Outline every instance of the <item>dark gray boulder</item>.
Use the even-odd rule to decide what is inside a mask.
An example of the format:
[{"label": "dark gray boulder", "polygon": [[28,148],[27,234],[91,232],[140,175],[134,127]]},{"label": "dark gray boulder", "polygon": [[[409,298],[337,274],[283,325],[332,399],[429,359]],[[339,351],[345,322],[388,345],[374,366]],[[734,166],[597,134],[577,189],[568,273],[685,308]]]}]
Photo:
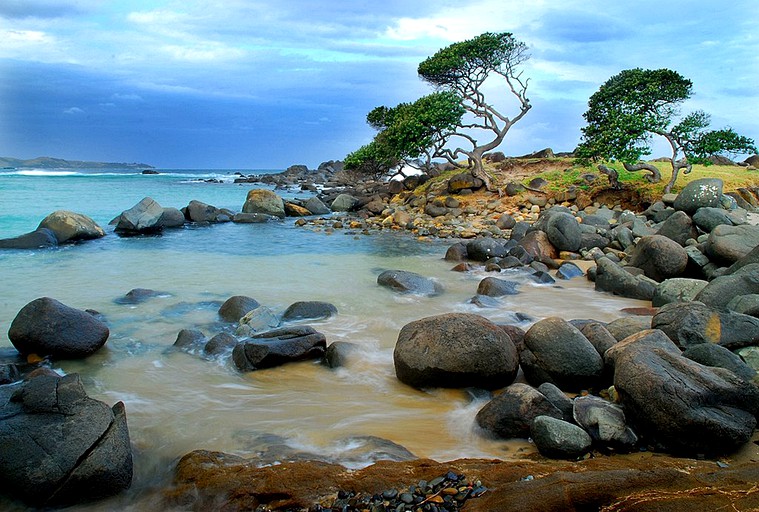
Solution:
[{"label": "dark gray boulder", "polygon": [[319,301],[299,301],[290,305],[285,311],[282,316],[282,321],[291,321],[307,319],[325,319],[337,314],[338,310],[333,304]]},{"label": "dark gray boulder", "polygon": [[507,250],[503,243],[491,238],[478,238],[467,243],[466,246],[467,253],[470,260],[483,262],[495,257],[501,258],[507,256]]},{"label": "dark gray boulder", "polygon": [[759,343],[759,318],[726,310],[717,310],[698,301],[679,303],[670,303],[660,308],[658,312],[652,319],[651,324],[652,328],[661,330],[677,345],[684,348],[703,343],[715,343],[732,350]]},{"label": "dark gray boulder", "polygon": [[185,216],[189,221],[202,224],[222,222],[227,221],[231,221],[233,215],[232,212],[220,209],[214,206],[195,200],[191,200],[185,210]]},{"label": "dark gray boulder", "polygon": [[642,269],[647,277],[659,281],[679,276],[685,271],[688,261],[688,256],[684,248],[678,243],[664,236],[658,235],[642,237],[634,249],[630,262],[632,266]]},{"label": "dark gray boulder", "polygon": [[43,507],[73,505],[114,495],[130,487],[133,473],[132,455],[124,406],[121,401],[112,407],[88,397],[77,374],[61,377],[51,372],[43,372],[24,382],[21,386],[5,387],[0,393],[0,467],[0,484],[8,492],[30,504]]},{"label": "dark gray boulder", "polygon": [[158,227],[163,228],[179,228],[183,226],[186,220],[183,213],[179,209],[172,207],[164,207],[163,212],[157,224]]},{"label": "dark gray boulder", "polygon": [[725,275],[731,274],[735,273],[742,268],[750,264],[759,263],[759,244],[754,249],[730,266],[725,273]]},{"label": "dark gray boulder", "polygon": [[511,385],[480,409],[475,418],[476,423],[484,432],[493,437],[506,439],[517,438],[527,438],[530,434],[530,428],[533,420],[539,416],[549,416],[560,420],[563,414],[542,394],[534,388],[528,385],[520,383],[516,383]]},{"label": "dark gray boulder", "polygon": [[516,220],[512,216],[507,213],[502,213],[496,221],[496,226],[500,229],[510,230],[515,226]]},{"label": "dark gray boulder", "polygon": [[739,222],[735,215],[731,215],[728,211],[722,208],[708,207],[700,208],[694,213],[692,221],[705,233],[709,233],[719,225],[731,225],[743,224]]},{"label": "dark gray boulder", "polygon": [[204,355],[212,357],[225,354],[231,352],[238,343],[238,339],[234,336],[228,333],[223,332],[214,336],[207,342],[203,348]]},{"label": "dark gray boulder", "polygon": [[346,366],[348,362],[359,349],[359,345],[350,342],[336,341],[327,346],[324,358],[324,363],[332,369]]},{"label": "dark gray boulder", "polygon": [[520,241],[525,237],[527,232],[531,226],[528,222],[522,221],[517,221],[517,223],[512,227],[510,237],[511,240]]},{"label": "dark gray boulder", "polygon": [[23,355],[36,354],[40,356],[51,356],[58,359],[73,359],[87,357],[101,348],[109,337],[109,329],[105,324],[90,313],[67,306],[52,298],[44,297],[34,300],[23,307],[16,316],[11,324],[8,334],[9,339],[16,349]]},{"label": "dark gray boulder", "polygon": [[282,365],[291,362],[312,359],[318,359],[323,357],[326,349],[326,337],[309,326],[291,326],[255,334],[248,339],[237,344],[232,353],[234,363],[239,371],[253,371]]},{"label": "dark gray boulder", "polygon": [[538,416],[532,421],[530,429],[530,436],[541,455],[549,458],[574,460],[580,458],[590,451],[592,440],[588,433],[577,425],[548,416]]},{"label": "dark gray boulder", "polygon": [[617,341],[621,341],[629,336],[651,328],[651,317],[643,316],[630,316],[628,317],[621,317],[614,320],[605,326],[608,331]]},{"label": "dark gray boulder", "polygon": [[114,303],[126,305],[134,305],[143,303],[152,298],[163,296],[168,296],[167,292],[162,292],[150,289],[142,288],[134,288],[121,297],[114,299]]},{"label": "dark gray boulder", "polygon": [[575,252],[580,249],[582,241],[582,232],[579,223],[573,215],[566,213],[551,214],[548,219],[546,229],[546,233],[551,244],[559,251],[568,251]]},{"label": "dark gray boulder", "polygon": [[222,304],[218,311],[219,316],[225,321],[236,323],[249,312],[259,307],[260,303],[256,299],[247,296],[237,295],[229,298]]},{"label": "dark gray boulder", "polygon": [[726,309],[740,313],[750,315],[754,317],[759,317],[759,294],[750,294],[734,297],[728,304]]},{"label": "dark gray boulder", "polygon": [[414,387],[478,387],[488,389],[497,389],[511,384],[516,377],[519,361],[516,347],[504,330],[482,316],[463,313],[451,313],[419,319],[406,325],[400,331],[393,356],[396,375],[400,381]]},{"label": "dark gray boulder", "polygon": [[314,196],[304,202],[304,207],[308,210],[314,215],[326,215],[332,212],[331,211],[328,206],[323,203],[318,197]]},{"label": "dark gray boulder", "polygon": [[595,289],[598,291],[605,291],[628,298],[647,300],[651,300],[655,292],[657,283],[650,279],[640,276],[634,276],[612,261],[607,257],[602,257],[597,260],[597,266],[595,282]]},{"label": "dark gray boulder", "polygon": [[585,275],[584,271],[574,263],[570,261],[564,261],[559,267],[556,272],[556,278],[564,280],[568,280],[577,277],[581,277]]},{"label": "dark gray boulder", "polygon": [[443,291],[443,286],[432,279],[413,272],[398,270],[388,270],[383,272],[378,276],[377,281],[379,285],[393,290],[400,293],[405,293],[430,296],[440,295]]},{"label": "dark gray boulder", "polygon": [[588,433],[595,443],[605,448],[610,449],[629,451],[638,443],[638,437],[628,425],[623,409],[619,406],[594,395],[588,395],[575,398],[573,402],[573,420]]},{"label": "dark gray boulder", "polygon": [[607,350],[613,346],[618,341],[604,325],[599,322],[588,322],[580,328],[581,333],[584,335],[593,346],[602,358]]},{"label": "dark gray boulder", "polygon": [[199,351],[201,349],[206,345],[207,341],[206,337],[201,331],[193,329],[183,329],[178,334],[173,346],[174,348],[189,352]]},{"label": "dark gray boulder", "polygon": [[122,212],[117,219],[115,231],[128,234],[145,233],[153,233],[161,230],[160,220],[164,212],[163,207],[150,197],[145,197],[133,207]]},{"label": "dark gray boulder", "polygon": [[759,263],[752,263],[740,268],[734,273],[717,277],[711,281],[696,295],[694,299],[709,306],[720,309],[726,309],[728,304],[735,298],[744,295],[759,294]]},{"label": "dark gray boulder", "polygon": [[706,255],[714,261],[726,265],[731,265],[749,254],[755,248],[759,245],[759,226],[746,224],[736,226],[722,225],[715,227],[710,233],[706,243],[705,250]]},{"label": "dark gray boulder", "polygon": [[52,230],[45,228],[41,228],[32,232],[12,238],[0,239],[0,249],[33,249],[54,247],[58,245],[58,241],[55,234]]},{"label": "dark gray boulder", "polygon": [[672,278],[664,281],[657,286],[654,296],[652,298],[652,307],[659,307],[669,303],[692,301],[704,287],[708,285],[708,281],[688,278]]},{"label": "dark gray boulder", "polygon": [[477,293],[479,295],[491,297],[497,297],[509,295],[515,295],[519,293],[518,288],[519,284],[517,282],[491,277],[486,277],[479,282]]},{"label": "dark gray boulder", "polygon": [[332,211],[343,212],[351,211],[358,205],[359,201],[356,197],[350,196],[352,195],[346,193],[342,193],[337,196],[332,202],[330,206]]},{"label": "dark gray boulder", "polygon": [[723,368],[732,372],[739,377],[747,382],[751,382],[757,374],[755,370],[748,365],[736,354],[724,347],[713,343],[701,343],[703,344],[692,345],[683,351],[683,356],[706,366]]},{"label": "dark gray boulder", "polygon": [[657,232],[658,235],[666,237],[672,240],[681,246],[685,246],[688,239],[696,239],[698,235],[697,229],[693,224],[692,219],[685,212],[677,211],[666,220],[662,224]]},{"label": "dark gray boulder", "polygon": [[542,394],[558,409],[562,412],[562,418],[564,421],[571,422],[573,421],[573,400],[568,397],[562,390],[553,384],[548,382],[546,382],[538,386],[537,390]]},{"label": "dark gray boulder", "polygon": [[634,423],[636,431],[649,442],[667,451],[689,456],[702,454],[715,455],[730,453],[750,440],[756,426],[756,417],[759,412],[759,388],[748,384],[731,372],[720,368],[707,367],[683,357],[679,348],[660,330],[648,330],[629,337],[606,352],[614,367],[614,386],[623,405],[628,419]]},{"label": "dark gray boulder", "polygon": [[715,178],[705,178],[692,181],[686,184],[676,198],[673,205],[675,210],[683,211],[689,215],[693,215],[699,208],[706,207],[720,207],[720,200],[722,195],[723,183],[721,179]]},{"label": "dark gray boulder", "polygon": [[520,363],[528,382],[536,386],[546,382],[551,382],[563,390],[576,391],[595,385],[603,371],[603,360],[591,343],[577,328],[559,317],[550,317],[534,323],[527,331],[524,338],[524,348],[520,353]]},{"label": "dark gray boulder", "polygon": [[444,260],[449,261],[453,261],[458,262],[467,260],[468,256],[467,245],[461,242],[460,242],[453,245],[448,248],[445,255]]},{"label": "dark gray boulder", "polygon": [[265,223],[273,221],[277,221],[281,220],[280,218],[275,216],[263,213],[235,213],[232,218],[232,222],[236,223],[245,224],[256,224]]}]

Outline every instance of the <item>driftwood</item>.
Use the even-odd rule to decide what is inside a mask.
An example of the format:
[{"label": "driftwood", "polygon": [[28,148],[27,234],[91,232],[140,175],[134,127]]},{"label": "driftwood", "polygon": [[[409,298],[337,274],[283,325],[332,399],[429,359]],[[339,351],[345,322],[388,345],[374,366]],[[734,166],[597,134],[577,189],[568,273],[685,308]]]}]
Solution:
[{"label": "driftwood", "polygon": [[618,172],[614,169],[600,163],[597,167],[600,172],[608,177],[611,188],[615,190],[620,190],[622,187],[618,179]]}]

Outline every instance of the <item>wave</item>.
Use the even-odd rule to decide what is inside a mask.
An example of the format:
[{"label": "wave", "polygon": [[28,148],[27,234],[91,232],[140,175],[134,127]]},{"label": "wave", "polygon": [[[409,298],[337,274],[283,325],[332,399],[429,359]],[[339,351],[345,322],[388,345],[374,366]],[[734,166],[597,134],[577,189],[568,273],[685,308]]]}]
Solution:
[{"label": "wave", "polygon": [[95,171],[75,169],[57,169],[13,168],[11,169],[0,169],[0,176],[56,177],[123,177],[128,176],[133,177],[138,176],[147,179],[154,179],[158,177],[180,178],[189,182],[203,180],[216,180],[224,182],[232,182],[241,175],[257,175],[277,173],[282,171],[268,170],[233,171],[212,169],[178,169],[156,170],[155,174],[151,173],[147,174],[132,170]]}]

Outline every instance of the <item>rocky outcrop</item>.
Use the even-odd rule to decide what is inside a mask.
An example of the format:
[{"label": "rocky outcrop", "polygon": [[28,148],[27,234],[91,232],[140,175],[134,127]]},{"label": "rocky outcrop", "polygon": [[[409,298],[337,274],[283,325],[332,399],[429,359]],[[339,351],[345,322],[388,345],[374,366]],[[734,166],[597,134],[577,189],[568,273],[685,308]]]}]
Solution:
[{"label": "rocky outcrop", "polygon": [[0,416],[3,420],[0,426],[0,486],[6,491],[33,505],[46,507],[77,504],[114,495],[130,487],[133,473],[132,455],[124,405],[120,401],[112,408],[101,402],[88,397],[77,374],[61,377],[51,371],[42,371],[29,379],[20,386],[0,386]]},{"label": "rocky outcrop", "polygon": [[8,334],[9,339],[16,349],[23,355],[36,354],[40,356],[50,356],[57,359],[71,359],[87,357],[101,348],[105,343],[109,335],[109,329],[105,324],[90,313],[67,306],[52,298],[45,297],[34,300],[23,307],[16,316],[11,324]]},{"label": "rocky outcrop", "polygon": [[759,226],[747,225],[732,226],[726,225],[719,225],[709,235],[706,245],[705,251],[706,255],[717,262],[729,265],[736,262],[748,254],[753,249],[759,245]]},{"label": "rocky outcrop", "polygon": [[141,201],[131,208],[121,213],[115,220],[115,231],[125,234],[129,234],[152,233],[160,231],[163,226],[159,223],[164,213],[163,207],[150,197],[145,197]]},{"label": "rocky outcrop", "polygon": [[285,209],[284,202],[281,197],[272,191],[264,189],[251,189],[248,193],[244,204],[242,208],[242,213],[255,213],[269,215],[280,218],[285,218]]},{"label": "rocky outcrop", "polygon": [[651,300],[656,290],[656,282],[644,277],[631,274],[607,257],[602,257],[597,260],[597,267],[595,279],[595,289],[599,291],[605,291],[628,298],[647,300]]},{"label": "rocky outcrop", "polygon": [[294,326],[286,327],[252,335],[250,339],[237,344],[233,350],[232,356],[235,365],[239,371],[251,371],[269,368],[292,362],[310,359],[318,359],[323,357],[326,349],[326,337],[309,326]]},{"label": "rocky outcrop", "polygon": [[37,230],[44,229],[48,229],[54,233],[59,244],[95,239],[105,236],[104,230],[90,218],[85,215],[65,210],[58,210],[45,217],[38,226]]},{"label": "rocky outcrop", "polygon": [[759,263],[754,263],[738,268],[734,273],[717,277],[711,281],[696,295],[694,299],[715,308],[725,309],[730,302],[737,297],[759,293]]},{"label": "rocky outcrop", "polygon": [[203,224],[229,222],[233,219],[234,213],[228,210],[219,208],[193,199],[184,210],[186,219],[199,224]]},{"label": "rocky outcrop", "polygon": [[478,387],[488,389],[496,389],[511,384],[516,376],[519,363],[516,348],[506,332],[482,316],[462,313],[451,313],[421,319],[405,325],[399,333],[393,356],[396,374],[400,381],[414,387]]}]

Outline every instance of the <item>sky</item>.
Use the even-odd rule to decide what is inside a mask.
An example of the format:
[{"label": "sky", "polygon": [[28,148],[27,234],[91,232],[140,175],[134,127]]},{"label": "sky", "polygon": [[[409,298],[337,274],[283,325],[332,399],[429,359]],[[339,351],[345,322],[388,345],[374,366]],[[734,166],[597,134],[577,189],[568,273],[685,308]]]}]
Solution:
[{"label": "sky", "polygon": [[[759,141],[759,36],[759,8],[754,0],[618,0],[613,2],[596,0],[297,0],[1,0],[0,5],[0,155],[28,159],[39,156],[113,162],[142,162],[161,168],[280,169],[299,163],[314,168],[324,161],[337,160],[371,140],[375,132],[365,122],[366,113],[376,106],[412,101],[434,90],[417,76],[417,65],[443,47],[488,32],[510,32],[529,47],[530,59],[521,65],[532,110],[510,130],[499,150],[513,157],[550,147],[555,151],[572,151],[579,141],[588,99],[609,77],[629,68],[671,68],[693,81],[694,96],[684,104],[684,113],[699,109],[711,114],[713,128],[729,127]],[[490,78],[486,98],[512,118],[519,109],[502,81]]]}]

